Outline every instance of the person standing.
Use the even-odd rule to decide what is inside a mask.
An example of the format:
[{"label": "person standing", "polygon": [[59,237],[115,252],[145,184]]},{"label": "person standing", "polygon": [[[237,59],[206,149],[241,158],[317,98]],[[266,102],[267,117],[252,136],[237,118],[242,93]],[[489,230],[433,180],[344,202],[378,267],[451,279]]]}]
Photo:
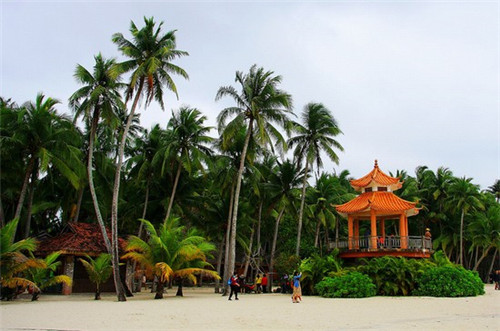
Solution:
[{"label": "person standing", "polygon": [[292,303],[300,303],[300,302],[302,299],[302,294],[301,290],[300,279],[302,275],[296,271],[294,272],[293,281],[293,286]]},{"label": "person standing", "polygon": [[262,291],[262,275],[260,274],[258,274],[255,280],[256,288],[256,293],[261,293]]},{"label": "person standing", "polygon": [[268,281],[267,274],[264,274],[262,280],[262,288],[264,293],[268,293],[267,292]]},{"label": "person standing", "polygon": [[230,279],[230,289],[231,289],[229,298],[227,299],[230,301],[232,300],[233,292],[235,296],[235,300],[239,300],[238,298],[238,294],[240,287],[238,276],[237,272],[234,272],[233,276]]}]

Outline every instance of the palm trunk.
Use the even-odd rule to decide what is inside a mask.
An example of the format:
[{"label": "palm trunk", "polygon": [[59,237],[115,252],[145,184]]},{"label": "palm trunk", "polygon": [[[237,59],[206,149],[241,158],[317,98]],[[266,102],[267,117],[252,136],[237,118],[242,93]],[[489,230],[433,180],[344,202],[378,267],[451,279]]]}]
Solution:
[{"label": "palm trunk", "polygon": [[83,198],[84,189],[83,184],[78,193],[77,204],[75,213],[72,220],[74,222],[78,222],[80,210],[81,210],[81,206]]},{"label": "palm trunk", "polygon": [[179,282],[178,289],[176,295],[176,296],[180,296],[183,297],[183,279],[180,279]]},{"label": "palm trunk", "polygon": [[270,277],[269,278],[268,287],[269,293],[272,293],[272,283],[274,267],[274,257],[276,250],[277,239],[279,231],[279,224],[283,216],[285,209],[285,207],[283,206],[276,220],[272,246],[271,251],[270,261],[269,268],[269,273]]},{"label": "palm trunk", "polygon": [[257,236],[257,240],[256,244],[257,254],[260,254],[261,244],[261,224],[262,214],[263,202],[264,204],[263,199],[261,199],[259,207],[258,217]]},{"label": "palm trunk", "polygon": [[247,276],[248,268],[249,268],[250,260],[252,255],[253,241],[255,233],[255,222],[252,227],[251,233],[249,246],[247,255],[243,274],[245,278]]},{"label": "palm trunk", "polygon": [[0,195],[0,227],[2,227],[3,228],[5,224],[5,217],[3,205],[2,200]]},{"label": "palm trunk", "polygon": [[[31,176],[35,163],[35,158],[37,158],[33,155],[30,159],[25,175],[20,195],[16,209],[14,217],[14,219],[19,219],[20,217],[25,198],[28,185],[30,176]],[[15,238],[17,230],[17,227],[13,234],[13,238]]]},{"label": "palm trunk", "polygon": [[164,283],[158,279],[156,291],[156,295],[155,295],[154,299],[163,299],[163,297]]},{"label": "palm trunk", "polygon": [[[483,253],[479,259],[478,259],[473,268],[474,271],[478,271],[477,270],[482,261],[487,257],[489,252],[493,247],[491,244],[488,248],[483,251]],[[494,258],[493,256],[493,262],[494,260],[495,256]],[[496,252],[495,250],[495,254],[496,256]]]},{"label": "palm trunk", "polygon": [[128,116],[125,128],[123,132],[119,146],[118,160],[116,167],[114,185],[112,203],[111,221],[112,241],[112,260],[114,281],[118,299],[118,301],[126,301],[124,290],[119,277],[119,258],[118,235],[118,201],[120,185],[122,163],[123,163],[124,150],[129,129],[132,123],[133,118],[139,99],[141,95],[144,82],[144,78],[141,78],[131,110]]},{"label": "palm trunk", "polygon": [[459,264],[462,265],[463,265],[463,233],[464,215],[464,209],[462,209],[460,227],[460,239],[459,258]]},{"label": "palm trunk", "polygon": [[101,300],[101,298],[99,284],[96,284],[96,287],[95,300]]},{"label": "palm trunk", "polygon": [[[216,266],[217,274],[220,275],[221,271],[222,258],[223,254],[225,239],[223,238],[219,246],[217,261]],[[220,280],[216,278],[215,283],[214,293],[220,293]]]},{"label": "palm trunk", "polygon": [[307,177],[309,168],[308,169],[309,163],[307,159],[306,160],[306,164],[304,174],[303,184],[302,191],[302,196],[300,208],[299,213],[298,229],[297,238],[296,255],[299,256],[300,250],[301,234],[303,218],[303,214],[305,202],[305,197],[307,181]]},{"label": "palm trunk", "polygon": [[318,219],[315,232],[315,236],[314,247],[316,247],[317,248],[319,244],[319,237],[321,221],[319,220]]},{"label": "palm trunk", "polygon": [[240,162],[236,184],[235,192],[234,197],[234,204],[232,213],[231,230],[231,236],[229,254],[229,260],[228,271],[232,273],[235,268],[236,246],[236,241],[237,221],[239,202],[239,196],[241,187],[242,177],[245,165],[245,161],[250,138],[252,134],[253,119],[250,119],[248,130],[246,135]]},{"label": "palm trunk", "polygon": [[234,182],[231,186],[230,197],[230,204],[227,222],[226,233],[225,249],[224,264],[223,287],[223,294],[224,296],[228,294],[228,286],[226,281],[229,279],[230,275],[229,267],[229,263],[230,255],[229,256],[230,248],[230,244],[231,224],[233,207],[234,195],[235,186]]},{"label": "palm trunk", "polygon": [[[30,188],[29,198],[28,196],[27,214],[25,226],[24,238],[28,238],[29,236],[31,226],[32,210],[35,186],[35,182],[37,178],[37,175],[34,171],[31,177]],[[34,167],[37,168],[38,164]]]},{"label": "palm trunk", "polygon": [[167,211],[166,216],[164,220],[164,223],[165,225],[170,215],[177,187],[179,179],[181,172],[182,167],[180,161],[179,163],[176,175],[174,182],[174,184],[171,195]]},{"label": "palm trunk", "polygon": [[93,152],[95,136],[100,112],[98,108],[96,107],[93,115],[89,140],[88,156],[87,163],[87,172],[89,183],[89,189],[93,203],[95,213],[99,226],[101,230],[107,251],[110,255],[112,252],[111,245],[104,222],[102,215],[99,208],[99,204],[96,193],[94,185],[93,176]]},{"label": "palm trunk", "polygon": [[335,228],[336,226],[335,233],[335,247],[338,248],[339,232],[339,224],[338,217],[336,217],[335,220]]},{"label": "palm trunk", "polygon": [[494,265],[497,253],[498,253],[499,249],[497,248],[495,251],[493,256],[492,259],[487,275],[490,275],[492,272]]},{"label": "palm trunk", "polygon": [[[146,185],[146,189],[144,205],[141,219],[145,219],[146,215],[149,197],[149,188],[150,178],[148,178]],[[141,221],[140,223],[137,237],[141,238],[142,234],[143,227],[143,223]],[[142,280],[140,280],[137,287],[135,288],[135,292],[140,292],[142,287]],[[137,265],[137,261],[133,261],[133,272],[135,273]]]}]

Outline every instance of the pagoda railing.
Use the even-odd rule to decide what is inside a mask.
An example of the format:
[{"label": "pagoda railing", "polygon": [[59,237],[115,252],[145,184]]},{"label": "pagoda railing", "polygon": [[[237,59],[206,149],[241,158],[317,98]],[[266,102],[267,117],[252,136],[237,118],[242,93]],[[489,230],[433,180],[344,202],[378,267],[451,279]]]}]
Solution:
[{"label": "pagoda railing", "polygon": [[[398,250],[402,249],[415,250],[432,250],[432,239],[424,236],[385,236],[387,237],[377,236],[375,240],[377,244],[377,250]],[[373,250],[373,237],[369,236],[365,236],[361,237],[353,237],[349,239],[342,239],[337,242],[333,241],[329,243],[331,249],[337,248],[341,250]]]}]

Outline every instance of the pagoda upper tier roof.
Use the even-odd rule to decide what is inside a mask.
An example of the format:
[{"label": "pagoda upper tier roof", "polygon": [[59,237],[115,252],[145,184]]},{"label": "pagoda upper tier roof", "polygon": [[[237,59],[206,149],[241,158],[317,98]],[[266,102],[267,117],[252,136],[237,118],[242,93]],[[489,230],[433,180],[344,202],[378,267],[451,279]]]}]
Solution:
[{"label": "pagoda upper tier roof", "polygon": [[391,192],[376,191],[374,192],[365,192],[352,200],[342,205],[336,206],[336,210],[343,215],[354,214],[362,216],[368,216],[371,210],[375,211],[377,215],[396,215],[404,212],[407,216],[412,216],[418,214],[419,209],[416,207],[416,203],[404,200],[400,198]]},{"label": "pagoda upper tier roof", "polygon": [[352,180],[350,182],[353,188],[359,191],[366,187],[373,186],[378,186],[389,187],[392,191],[399,189],[402,185],[399,178],[392,177],[386,174],[381,170],[379,169],[377,160],[375,160],[375,164],[373,170],[369,173],[363,177],[358,179]]}]

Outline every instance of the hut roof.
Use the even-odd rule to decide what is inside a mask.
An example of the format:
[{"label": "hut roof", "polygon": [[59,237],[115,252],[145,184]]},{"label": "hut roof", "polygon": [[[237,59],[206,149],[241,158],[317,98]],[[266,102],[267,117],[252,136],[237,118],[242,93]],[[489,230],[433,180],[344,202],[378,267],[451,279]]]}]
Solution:
[{"label": "hut roof", "polygon": [[[107,251],[100,228],[98,224],[94,224],[74,222],[69,222],[62,230],[59,234],[51,238],[41,241],[36,252],[39,254],[44,255],[57,251],[61,251],[62,254],[83,256],[82,255],[96,256]],[[119,246],[122,251],[125,247],[126,241],[119,237]],[[109,228],[107,228],[108,237],[111,242],[111,232]]]}]

